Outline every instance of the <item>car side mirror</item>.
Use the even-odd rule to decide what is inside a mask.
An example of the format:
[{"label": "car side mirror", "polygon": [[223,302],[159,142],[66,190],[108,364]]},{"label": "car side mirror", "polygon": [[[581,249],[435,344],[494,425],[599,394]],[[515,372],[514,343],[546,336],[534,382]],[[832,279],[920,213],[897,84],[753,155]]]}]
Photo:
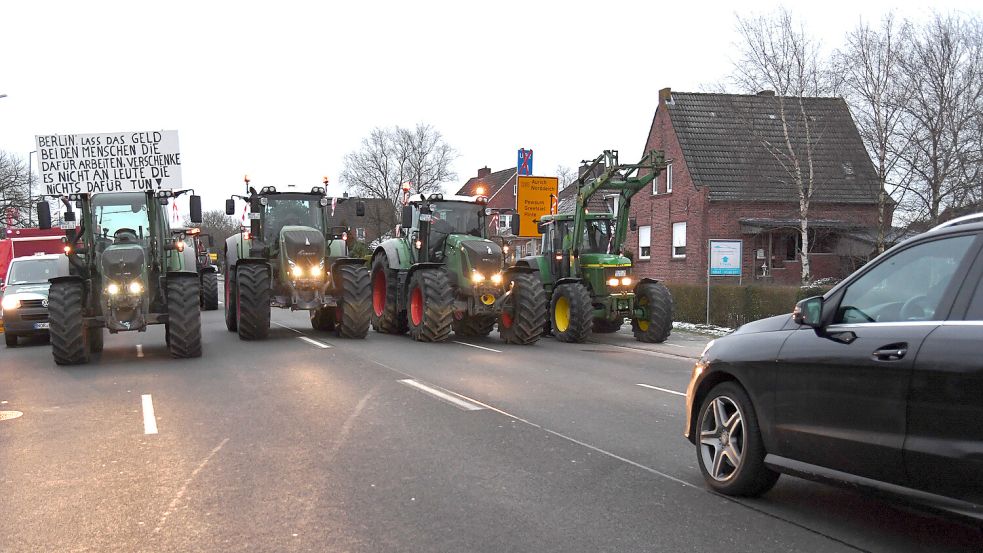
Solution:
[{"label": "car side mirror", "polygon": [[510,228],[512,236],[519,236],[520,226],[520,216],[517,214],[513,214],[510,220]]},{"label": "car side mirror", "polygon": [[404,229],[408,229],[412,227],[412,216],[413,210],[412,206],[403,206],[402,210],[401,219],[401,225]]},{"label": "car side mirror", "polygon": [[356,216],[361,217],[365,216],[365,205],[364,201],[360,200],[359,199],[356,203]]},{"label": "car side mirror", "polygon": [[795,323],[801,325],[817,328],[821,328],[822,322],[823,296],[816,296],[799,301],[794,308],[792,316]]},{"label": "car side mirror", "polygon": [[40,201],[37,205],[39,228],[47,230],[51,228],[51,215],[50,206],[47,201]]},{"label": "car side mirror", "polygon": [[235,215],[235,200],[230,198],[225,201],[225,211],[226,215]]},{"label": "car side mirror", "polygon": [[192,223],[199,224],[202,222],[202,209],[201,196],[197,195],[192,195],[189,202],[190,212],[190,219]]}]

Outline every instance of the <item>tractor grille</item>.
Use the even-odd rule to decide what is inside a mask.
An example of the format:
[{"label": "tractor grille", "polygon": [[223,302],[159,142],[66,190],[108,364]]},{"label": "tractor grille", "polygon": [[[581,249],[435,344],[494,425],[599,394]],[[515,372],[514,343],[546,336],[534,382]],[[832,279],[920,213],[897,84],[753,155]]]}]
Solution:
[{"label": "tractor grille", "polygon": [[[20,304],[21,308],[42,308],[46,306],[42,304],[46,301],[45,300],[39,299],[31,299],[27,300],[21,300]],[[47,316],[44,317],[47,318]]]}]

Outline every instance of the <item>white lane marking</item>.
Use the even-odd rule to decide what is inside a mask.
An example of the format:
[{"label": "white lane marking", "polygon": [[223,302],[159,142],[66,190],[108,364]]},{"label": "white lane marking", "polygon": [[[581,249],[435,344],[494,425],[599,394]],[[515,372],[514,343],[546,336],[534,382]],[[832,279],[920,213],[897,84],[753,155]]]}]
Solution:
[{"label": "white lane marking", "polygon": [[137,357],[140,358],[144,357],[144,353],[143,351],[142,344],[138,344],[137,343],[136,348]]},{"label": "white lane marking", "polygon": [[310,338],[303,336],[297,336],[298,339],[309,343],[320,348],[325,349],[331,348],[332,346]]},{"label": "white lane marking", "polygon": [[298,334],[302,334],[302,332],[293,328],[287,326],[274,321],[271,322],[276,325],[294,332]]},{"label": "white lane marking", "polygon": [[684,393],[655,386],[644,384],[639,383],[638,386],[656,390],[676,395],[685,397],[686,394]]},{"label": "white lane marking", "polygon": [[158,430],[153,406],[152,397],[150,394],[143,394],[142,396],[143,418],[145,434],[158,434]]},{"label": "white lane marking", "polygon": [[215,447],[196,469],[195,469],[184,483],[168,506],[168,508],[162,515],[157,526],[152,533],[156,534],[160,532],[168,517],[174,510],[186,492],[189,485],[194,479],[205,467],[210,460],[230,439],[226,437],[219,445]]},{"label": "white lane marking", "polygon": [[457,341],[453,341],[454,343],[471,347],[484,350],[498,353],[502,353],[502,351],[486,347],[468,343]]},{"label": "white lane marking", "polygon": [[453,392],[445,391],[423,384],[413,379],[403,379],[398,382],[417,389],[447,402],[463,410],[469,411],[480,410],[486,408],[475,403],[468,401],[456,396]]}]

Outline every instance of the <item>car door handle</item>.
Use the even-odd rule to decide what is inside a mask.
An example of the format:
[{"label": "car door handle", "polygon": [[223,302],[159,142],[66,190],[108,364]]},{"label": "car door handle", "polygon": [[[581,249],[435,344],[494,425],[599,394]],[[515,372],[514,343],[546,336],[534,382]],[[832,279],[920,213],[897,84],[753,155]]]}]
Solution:
[{"label": "car door handle", "polygon": [[897,344],[891,344],[874,351],[872,355],[875,360],[882,361],[896,361],[902,359],[907,353],[907,343],[899,343]]}]

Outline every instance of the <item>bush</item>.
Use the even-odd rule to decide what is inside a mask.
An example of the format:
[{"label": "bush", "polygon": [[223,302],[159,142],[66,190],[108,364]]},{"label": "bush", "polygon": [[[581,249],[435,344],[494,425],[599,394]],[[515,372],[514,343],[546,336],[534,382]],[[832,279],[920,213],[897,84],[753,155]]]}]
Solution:
[{"label": "bush", "polygon": [[[796,302],[807,297],[823,294],[830,287],[762,286],[713,285],[711,289],[710,306],[710,324],[731,328],[736,328],[744,323],[780,314],[790,314]],[[706,322],[706,285],[700,284],[667,283],[674,300],[674,321],[702,324]]]}]

